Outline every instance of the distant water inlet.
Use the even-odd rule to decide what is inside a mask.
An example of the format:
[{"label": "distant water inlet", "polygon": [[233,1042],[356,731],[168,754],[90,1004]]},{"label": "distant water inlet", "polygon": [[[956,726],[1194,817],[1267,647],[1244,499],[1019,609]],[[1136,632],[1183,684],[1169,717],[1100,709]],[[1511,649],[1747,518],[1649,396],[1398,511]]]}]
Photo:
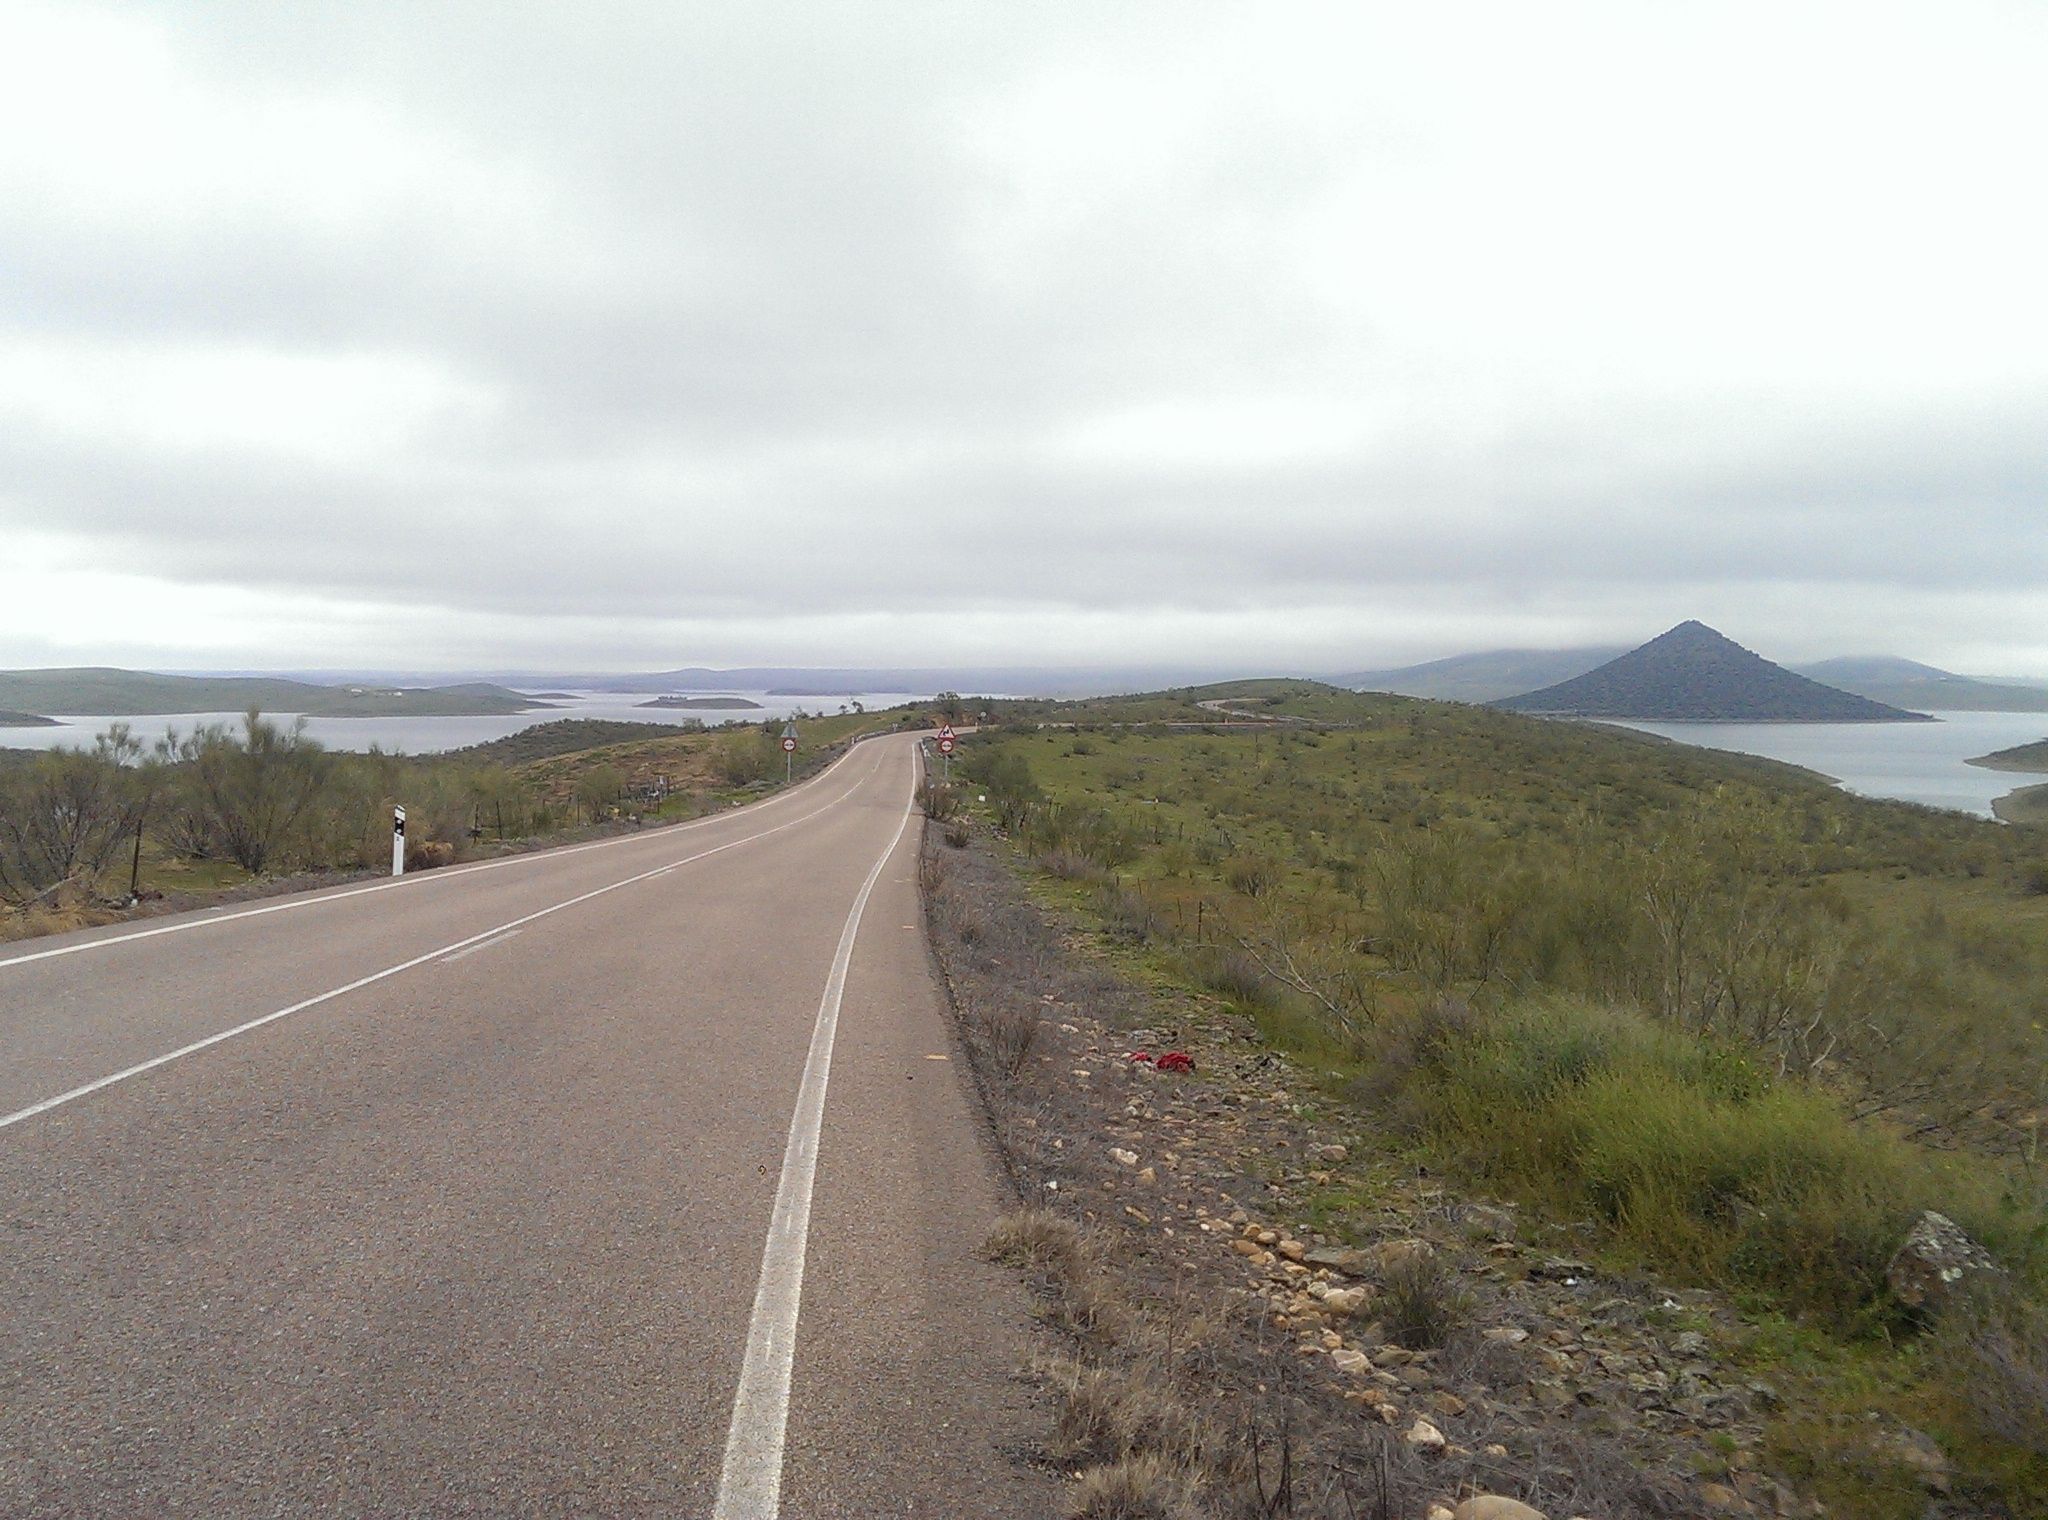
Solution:
[{"label": "distant water inlet", "polygon": [[[550,693],[550,706],[521,714],[482,716],[313,717],[307,721],[308,734],[333,750],[364,751],[374,746],[411,754],[435,753],[505,737],[536,725],[564,718],[620,720],[670,726],[784,719],[799,712],[833,712],[856,701],[873,711],[918,699],[924,694],[884,692],[820,696],[749,691],[720,694],[735,705],[698,708],[647,706],[653,694],[592,691]],[[125,723],[148,744],[172,730],[184,734],[205,723],[241,724],[239,712],[113,717],[62,714],[58,727],[0,728],[0,747],[91,747],[94,736],[116,721]],[[295,715],[280,712],[268,715],[288,723]]]},{"label": "distant water inlet", "polygon": [[1968,760],[2001,749],[2048,738],[2048,713],[1938,712],[1939,723],[1727,723],[1629,722],[1621,725],[1700,747],[1750,754],[1799,765],[1831,777],[1851,793],[1913,802],[1991,817],[1993,799],[2046,778],[1969,766]]}]

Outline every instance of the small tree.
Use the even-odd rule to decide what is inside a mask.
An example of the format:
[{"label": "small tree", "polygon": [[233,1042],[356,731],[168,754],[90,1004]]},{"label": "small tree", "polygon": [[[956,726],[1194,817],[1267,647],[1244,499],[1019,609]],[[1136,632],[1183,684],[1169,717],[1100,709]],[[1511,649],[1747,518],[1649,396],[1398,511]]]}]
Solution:
[{"label": "small tree", "polygon": [[63,882],[97,877],[118,851],[133,817],[134,799],[121,767],[103,741],[94,751],[60,748],[43,753],[14,776],[0,796],[0,895],[22,903],[46,894]]},{"label": "small tree", "polygon": [[272,864],[321,794],[331,774],[331,760],[319,744],[306,736],[303,716],[289,730],[265,719],[252,707],[239,735],[225,725],[203,725],[178,746],[178,757],[185,765],[188,808],[197,827],[187,835],[256,875]]},{"label": "small tree", "polygon": [[600,764],[585,771],[577,778],[574,791],[577,802],[586,810],[593,823],[624,794],[625,781],[618,769],[610,764]]}]

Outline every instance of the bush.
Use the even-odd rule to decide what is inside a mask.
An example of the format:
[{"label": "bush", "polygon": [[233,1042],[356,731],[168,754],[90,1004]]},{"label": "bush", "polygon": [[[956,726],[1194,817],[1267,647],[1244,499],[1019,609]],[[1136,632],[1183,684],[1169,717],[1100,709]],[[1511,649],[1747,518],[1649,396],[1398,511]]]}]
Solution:
[{"label": "bush", "polygon": [[1417,1251],[1396,1258],[1382,1274],[1382,1294],[1373,1309],[1391,1339],[1400,1346],[1416,1350],[1440,1348],[1468,1318],[1472,1308],[1466,1295],[1460,1290],[1449,1268],[1431,1251]]},{"label": "bush", "polygon": [[1018,1076],[1037,1044],[1041,1026],[1038,1016],[1027,1008],[999,1007],[985,1011],[980,1020],[983,1033],[997,1067],[1004,1075],[1013,1079]]},{"label": "bush", "polygon": [[1915,1215],[1930,1207],[1952,1215],[1981,1240],[2019,1242],[2029,1224],[2002,1208],[1985,1174],[1853,1121],[1827,1092],[1775,1079],[1732,1046],[1696,1038],[1625,1012],[1556,1002],[1518,1005],[1454,1031],[1440,1018],[1391,1023],[1382,1033],[1382,1065],[1406,1087],[1405,1106],[1424,1133],[1491,1179],[1575,1213],[1593,1212],[1636,1254],[1713,1283],[1768,1288],[1840,1324],[1866,1326],[1899,1318],[1884,1282],[1885,1265]]},{"label": "bush", "polygon": [[330,779],[334,763],[319,744],[306,736],[303,717],[287,730],[265,719],[254,708],[246,714],[240,735],[224,725],[202,725],[178,746],[184,840],[200,854],[230,859],[252,874],[260,874],[299,842],[301,829]]}]

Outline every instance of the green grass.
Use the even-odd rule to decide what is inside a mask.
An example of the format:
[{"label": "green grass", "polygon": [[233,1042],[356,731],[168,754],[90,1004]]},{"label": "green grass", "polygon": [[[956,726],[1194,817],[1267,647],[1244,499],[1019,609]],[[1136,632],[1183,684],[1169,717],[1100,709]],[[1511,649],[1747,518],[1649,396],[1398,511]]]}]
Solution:
[{"label": "green grass", "polygon": [[[1562,1221],[1595,1220],[1604,1259],[1736,1293],[1763,1324],[1795,1325],[1803,1349],[1778,1353],[1803,1395],[1781,1421],[1781,1449],[1818,1442],[1817,1483],[1845,1516],[1890,1516],[1917,1493],[1897,1466],[1864,1453],[1872,1408],[1934,1433],[1956,1465],[1960,1485],[1994,1511],[2041,1513],[2048,1468],[1973,1431],[1963,1377],[1932,1360],[1882,1284],[1885,1261],[1922,1207],[1957,1217],[2038,1292],[2044,1248],[2042,1181],[2029,1162],[2048,1097],[2048,849],[2040,833],[1921,807],[1851,797],[1799,768],[1669,744],[1621,731],[1277,681],[1007,711],[1002,729],[968,741],[961,767],[1053,901],[1083,916],[1120,967],[1170,992],[1229,1003],[1305,1064],[1325,1102],[1386,1141]],[[1216,696],[1319,726],[1203,730],[1199,702]],[[1353,1200],[1332,1189],[1311,1199],[1316,1226],[1340,1233]]]}]

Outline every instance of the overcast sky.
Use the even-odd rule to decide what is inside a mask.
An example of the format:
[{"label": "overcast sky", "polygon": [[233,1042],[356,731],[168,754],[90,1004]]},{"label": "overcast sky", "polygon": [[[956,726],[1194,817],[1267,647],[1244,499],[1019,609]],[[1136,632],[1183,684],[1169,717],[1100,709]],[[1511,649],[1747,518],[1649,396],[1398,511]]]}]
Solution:
[{"label": "overcast sky", "polygon": [[1498,646],[1633,642],[1694,616],[1777,658],[1895,652],[1969,670],[2048,676],[2048,8],[2037,3],[1643,4],[744,3],[0,2],[0,665],[661,668],[684,664],[1191,663],[1329,672]]}]

